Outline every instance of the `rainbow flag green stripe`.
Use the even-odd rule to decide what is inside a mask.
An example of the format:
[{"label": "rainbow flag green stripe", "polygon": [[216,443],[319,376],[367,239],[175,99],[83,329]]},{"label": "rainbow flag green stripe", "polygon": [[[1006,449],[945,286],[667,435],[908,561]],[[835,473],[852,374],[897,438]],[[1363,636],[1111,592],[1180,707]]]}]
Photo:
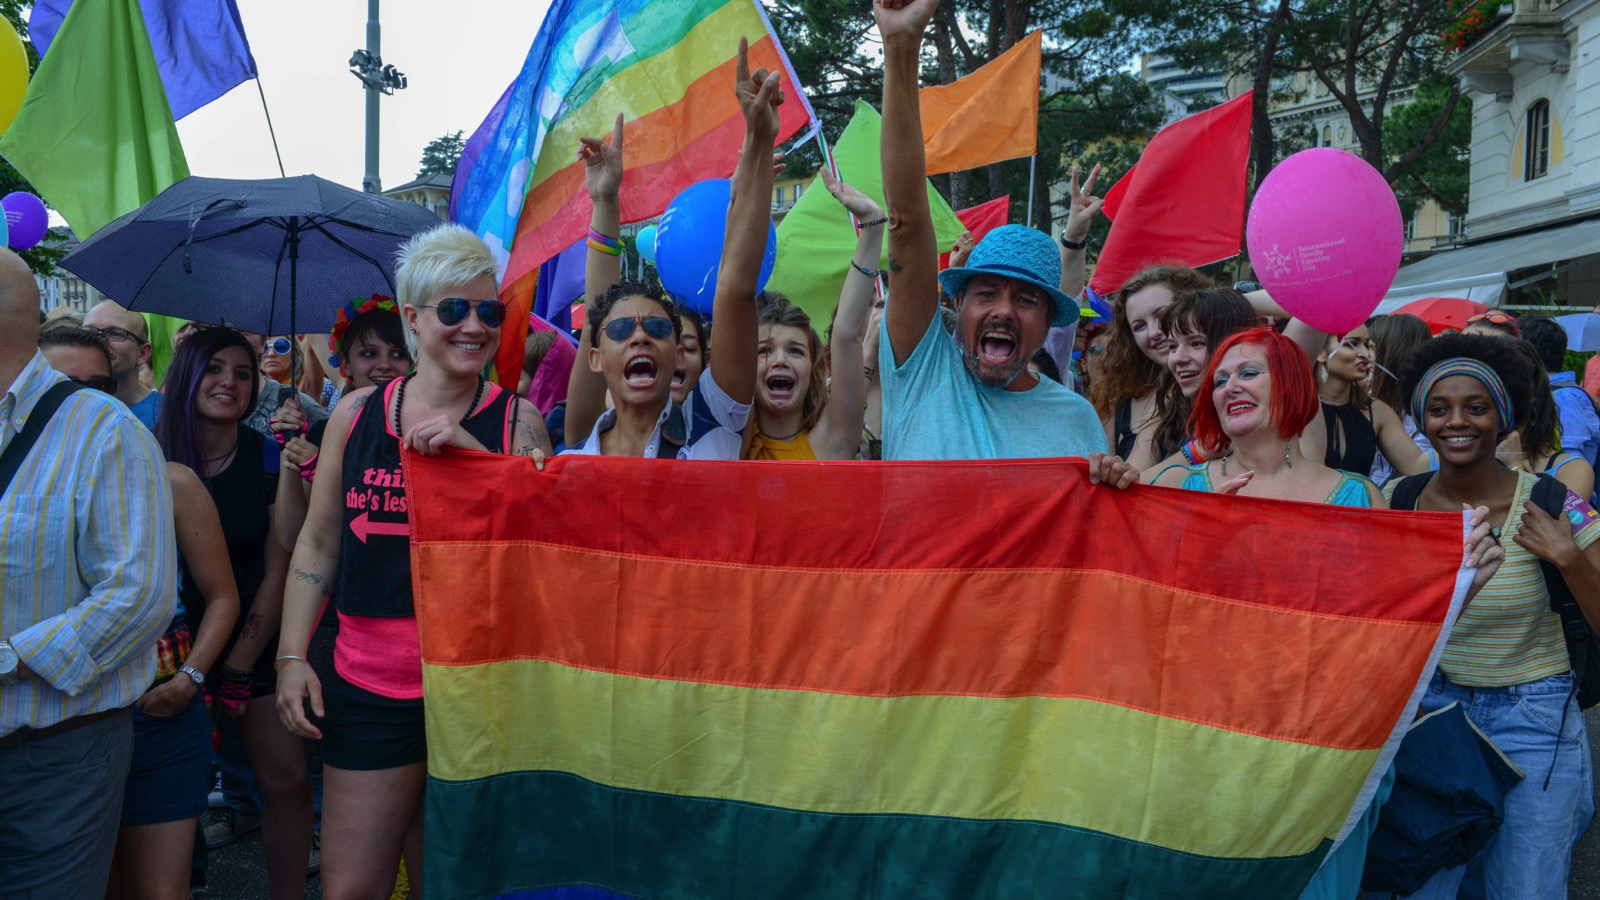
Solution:
[{"label": "rainbow flag green stripe", "polygon": [[[425,666],[426,694],[447,703],[509,697],[541,712],[538,717],[506,717],[496,741],[440,723],[428,733],[432,774],[448,781],[479,781],[506,772],[565,771],[615,788],[830,813],[928,814],[937,817],[1051,822],[1200,855],[1223,857],[1297,856],[1337,836],[1337,819],[1326,812],[1350,807],[1379,750],[1343,750],[1261,737],[1104,703],[1074,698],[937,696],[877,697],[626,677],[534,660],[515,660],[476,666]],[[1139,770],[1162,803],[1151,810],[1123,802],[1118,785],[1128,770]],[[1265,804],[1279,811],[1265,821],[1253,814]],[[840,772],[872,773],[866,780],[840,779]],[[1175,745],[1187,748],[1182,758],[1160,752]],[[639,738],[617,740],[619,724]],[[596,698],[604,698],[606,715],[594,715]],[[820,723],[797,734],[793,723]],[[1329,774],[1307,784],[1306,772]]]},{"label": "rainbow flag green stripe", "polygon": [[[427,833],[473,821],[488,823],[527,820],[529,810],[549,810],[524,829],[483,827],[457,846],[464,856],[449,867],[449,880],[427,876],[427,894],[466,900],[567,885],[602,885],[619,895],[660,900],[718,897],[759,898],[1014,898],[1070,896],[1090,900],[1101,898],[1292,897],[1311,876],[1327,849],[1327,842],[1301,856],[1259,859],[1203,857],[1058,824],[1008,820],[974,820],[902,815],[844,815],[804,812],[754,804],[617,789],[561,772],[522,772],[462,783],[430,778],[426,801]],[[944,776],[957,781],[962,772],[951,769]],[[1078,886],[1069,895],[1058,892],[1061,886]]]}]

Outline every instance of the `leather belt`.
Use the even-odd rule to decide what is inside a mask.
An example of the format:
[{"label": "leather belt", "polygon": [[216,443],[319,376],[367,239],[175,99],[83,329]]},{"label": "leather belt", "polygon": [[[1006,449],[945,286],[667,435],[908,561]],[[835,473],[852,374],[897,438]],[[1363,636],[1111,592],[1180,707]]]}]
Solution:
[{"label": "leather belt", "polygon": [[0,749],[6,749],[64,733],[95,723],[123,711],[123,707],[109,710],[78,716],[47,727],[36,729],[25,726],[0,738]]}]

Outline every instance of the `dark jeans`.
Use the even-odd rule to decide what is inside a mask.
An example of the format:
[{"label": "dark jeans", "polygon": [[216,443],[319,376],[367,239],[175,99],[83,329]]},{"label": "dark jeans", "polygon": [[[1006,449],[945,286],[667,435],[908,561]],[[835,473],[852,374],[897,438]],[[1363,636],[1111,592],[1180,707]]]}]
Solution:
[{"label": "dark jeans", "polygon": [[95,898],[104,896],[120,822],[124,788],[130,767],[133,738],[132,720],[125,709],[103,719],[62,733],[0,749],[0,893],[0,900],[58,900],[62,898]]}]

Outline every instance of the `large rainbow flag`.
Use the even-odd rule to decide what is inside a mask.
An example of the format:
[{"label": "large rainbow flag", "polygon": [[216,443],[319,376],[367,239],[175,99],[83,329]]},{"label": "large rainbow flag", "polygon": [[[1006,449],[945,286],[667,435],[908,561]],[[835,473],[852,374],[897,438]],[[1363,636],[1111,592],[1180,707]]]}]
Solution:
[{"label": "large rainbow flag", "polygon": [[708,463],[562,457],[537,473],[529,459],[464,454],[405,460],[422,646],[429,750],[424,891],[434,897],[841,898],[1293,898],[1361,814],[1411,717],[1464,594],[1460,518],[1441,514],[1375,512],[1148,488],[1090,487],[1082,460],[956,463]]},{"label": "large rainbow flag", "polygon": [[622,222],[635,222],[660,214],[676,194],[696,181],[730,176],[744,135],[744,121],[734,93],[734,62],[740,37],[749,38],[751,66],[784,73],[786,101],[781,110],[780,141],[816,124],[815,116],[757,0],[553,0],[519,74],[466,144],[452,185],[451,218],[482,235],[503,261],[502,286],[506,288],[585,235],[590,216],[582,163],[577,158],[580,136],[610,136],[618,112],[626,117]]}]

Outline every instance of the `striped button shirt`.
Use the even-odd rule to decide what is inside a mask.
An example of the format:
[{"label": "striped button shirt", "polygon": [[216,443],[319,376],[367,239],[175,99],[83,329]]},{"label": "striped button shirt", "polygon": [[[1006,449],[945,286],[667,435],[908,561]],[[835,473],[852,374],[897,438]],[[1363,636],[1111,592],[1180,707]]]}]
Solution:
[{"label": "striped button shirt", "polygon": [[[129,706],[147,689],[156,671],[156,642],[174,614],[176,558],[172,503],[163,456],[155,440],[122,403],[96,391],[82,389],[67,398],[38,439],[0,502],[0,638],[8,639],[20,658],[38,677],[0,688],[0,737],[23,727],[43,728],[74,717]],[[15,438],[43,393],[62,379],[37,352],[0,399],[0,453]]]}]

